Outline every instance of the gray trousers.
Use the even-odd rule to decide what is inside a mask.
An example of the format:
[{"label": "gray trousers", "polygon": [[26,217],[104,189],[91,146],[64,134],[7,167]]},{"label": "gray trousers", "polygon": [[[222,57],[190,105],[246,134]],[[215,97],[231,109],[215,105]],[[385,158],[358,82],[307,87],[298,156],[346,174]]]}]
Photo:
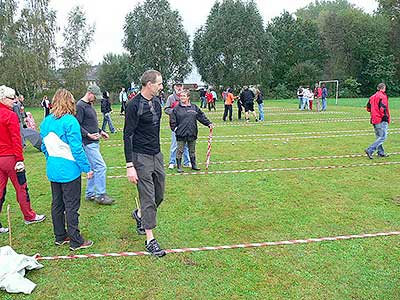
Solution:
[{"label": "gray trousers", "polygon": [[140,200],[142,222],[144,229],[151,229],[155,228],[157,223],[156,220],[157,209],[163,200],[165,188],[165,173],[164,169],[163,156],[160,151],[157,155],[149,155],[138,153],[133,153],[133,164],[136,170],[138,178],[137,186]]},{"label": "gray trousers", "polygon": [[178,145],[177,149],[177,153],[176,158],[178,159],[182,159],[182,157],[184,149],[185,144],[187,143],[189,151],[189,157],[191,158],[195,157],[195,152],[196,140],[192,141],[177,141],[177,145]]},{"label": "gray trousers", "polygon": [[[81,235],[78,227],[79,223],[79,215],[78,211],[80,207],[81,195],[81,176],[76,179],[67,183],[63,183],[51,182],[52,198],[52,205],[51,209],[52,215],[53,227],[56,241],[63,241],[66,237],[70,237],[70,247],[77,247],[83,244],[84,240]],[[65,222],[67,226],[67,232],[65,228]]]}]

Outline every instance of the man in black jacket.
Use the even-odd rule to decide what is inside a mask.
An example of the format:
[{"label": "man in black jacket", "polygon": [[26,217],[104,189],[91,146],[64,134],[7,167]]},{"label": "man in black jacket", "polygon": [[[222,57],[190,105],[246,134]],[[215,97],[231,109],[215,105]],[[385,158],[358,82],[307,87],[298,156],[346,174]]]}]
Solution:
[{"label": "man in black jacket", "polygon": [[125,115],[124,134],[124,148],[128,180],[132,183],[137,185],[141,210],[138,209],[133,212],[133,216],[137,223],[137,233],[146,235],[145,249],[155,256],[162,257],[167,253],[162,249],[153,235],[153,230],[156,226],[156,219],[157,209],[163,200],[165,187],[165,174],[163,164],[163,156],[160,150],[160,122],[162,111],[161,105],[158,96],[163,87],[161,73],[154,70],[148,70],[142,75],[141,80],[142,88],[140,93],[127,104]]},{"label": "man in black jacket", "polygon": [[256,122],[258,121],[256,114],[254,110],[254,99],[255,95],[254,94],[248,87],[249,86],[244,86],[243,89],[242,94],[241,92],[240,98],[243,99],[243,103],[245,110],[246,123],[247,122],[249,122],[249,111],[252,112]]},{"label": "man in black jacket", "polygon": [[103,93],[103,97],[101,101],[101,111],[103,114],[103,120],[102,129],[104,132],[108,123],[109,127],[111,133],[115,133],[115,129],[112,122],[111,118],[111,114],[112,110],[110,101],[109,97],[109,93],[108,91],[104,91]]}]

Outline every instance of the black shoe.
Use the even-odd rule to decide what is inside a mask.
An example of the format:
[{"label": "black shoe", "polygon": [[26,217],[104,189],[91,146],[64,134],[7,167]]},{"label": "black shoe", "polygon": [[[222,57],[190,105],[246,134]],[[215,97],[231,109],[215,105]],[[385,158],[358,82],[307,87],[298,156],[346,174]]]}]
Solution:
[{"label": "black shoe", "polygon": [[197,167],[196,160],[196,158],[194,157],[190,157],[191,164],[192,166],[192,170],[198,171],[202,170],[201,169]]},{"label": "black shoe", "polygon": [[166,255],[167,253],[166,254],[165,250],[161,249],[160,246],[156,240],[157,239],[152,239],[147,245],[147,240],[145,243],[145,247],[147,251],[153,255],[158,257],[162,257]]},{"label": "black shoe", "polygon": [[378,157],[385,158],[385,157],[389,157],[389,155],[387,154],[378,154]]},{"label": "black shoe", "polygon": [[364,151],[368,157],[369,159],[373,159],[373,158],[372,154],[367,150],[369,149],[365,149]]},{"label": "black shoe", "polygon": [[178,158],[176,159],[177,165],[177,172],[179,173],[183,173],[184,171],[182,168],[182,159],[178,159]]},{"label": "black shoe", "polygon": [[139,235],[145,235],[145,229],[143,228],[141,219],[138,214],[138,209],[135,209],[132,213],[132,217],[136,222],[137,225],[136,230]]}]

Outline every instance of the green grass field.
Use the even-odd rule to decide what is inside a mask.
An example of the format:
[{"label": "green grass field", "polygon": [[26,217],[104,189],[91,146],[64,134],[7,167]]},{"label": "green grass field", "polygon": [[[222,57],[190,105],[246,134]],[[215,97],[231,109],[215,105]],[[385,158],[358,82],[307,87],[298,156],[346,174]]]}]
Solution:
[{"label": "green grass field", "polygon": [[[222,103],[218,102],[218,113],[207,114],[215,123],[211,162],[210,171],[343,166],[347,168],[258,172],[252,173],[181,176],[167,176],[166,195],[158,214],[158,226],[154,234],[165,249],[225,245],[400,230],[400,178],[399,165],[355,166],[353,165],[400,161],[400,99],[390,99],[393,120],[385,146],[391,157],[369,161],[362,151],[375,140],[368,114],[363,107],[367,99],[339,99],[338,107],[329,99],[327,113],[298,112],[296,100],[265,101],[266,123],[237,123],[236,106],[232,124],[222,122]],[[39,285],[31,295],[10,295],[0,291],[0,299],[357,299],[400,299],[400,237],[387,237],[246,249],[177,254],[170,254],[161,259],[149,257],[106,258],[59,261],[43,261],[44,269],[28,273],[27,277]],[[108,193],[117,201],[111,208],[83,201],[80,210],[80,225],[82,234],[96,243],[93,247],[77,253],[101,253],[144,250],[144,238],[136,234],[135,225],[130,215],[135,205],[136,188],[124,178],[107,180]],[[46,256],[71,254],[67,246],[55,248],[50,212],[51,194],[45,171],[45,157],[29,145],[25,155],[31,199],[35,210],[48,216],[44,223],[25,226],[12,188],[9,184],[6,204],[10,203],[12,208],[14,250],[31,256],[36,253]],[[101,143],[101,151],[109,168],[108,175],[125,175],[125,169],[113,168],[124,165],[123,146],[110,147],[122,143],[122,133],[118,132]],[[198,161],[204,163],[207,147],[208,128],[200,125],[197,153]],[[164,161],[168,162],[170,133],[166,116],[163,116],[161,138]],[[119,116],[119,107],[114,106],[113,122],[117,128],[123,128],[123,118]],[[33,113],[39,126],[43,116],[40,109],[26,109]],[[310,160],[280,160],[284,158],[303,158],[329,156]],[[0,235],[0,246],[8,244],[8,235]],[[237,162],[242,160],[265,160],[261,162]],[[336,157],[350,154],[361,154],[355,157]],[[3,211],[1,221],[6,224],[6,217]],[[167,175],[176,172],[167,169]]]}]

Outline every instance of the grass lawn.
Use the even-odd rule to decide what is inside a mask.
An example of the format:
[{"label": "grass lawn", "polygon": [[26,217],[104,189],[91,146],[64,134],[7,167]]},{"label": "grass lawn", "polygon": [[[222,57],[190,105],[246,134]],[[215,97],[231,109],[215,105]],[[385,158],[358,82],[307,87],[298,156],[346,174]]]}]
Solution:
[{"label": "grass lawn", "polygon": [[[216,123],[211,161],[210,171],[218,171],[335,166],[349,166],[345,168],[331,169],[273,171],[183,176],[167,176],[165,199],[158,211],[158,226],[154,234],[165,249],[225,245],[365,233],[400,231],[400,179],[399,164],[356,166],[351,165],[387,162],[392,163],[400,162],[400,99],[391,98],[390,102],[393,121],[385,147],[391,157],[371,161],[364,155],[345,157],[350,154],[363,154],[363,150],[374,141],[373,129],[369,122],[369,115],[363,107],[368,99],[339,99],[339,105],[334,105],[334,100],[328,100],[328,113],[298,112],[296,100],[265,101],[266,122],[237,122],[237,111],[234,105],[234,122],[222,123],[222,103],[218,102],[217,113],[206,114]],[[0,290],[0,299],[317,299],[400,299],[400,236],[247,249],[214,251],[179,254],[170,254],[163,258],[142,257],[82,259],[63,261],[42,261],[44,268],[30,273],[26,276],[38,285],[32,295],[10,295]],[[114,205],[107,207],[82,201],[80,212],[80,225],[82,234],[95,242],[93,247],[77,253],[101,253],[144,250],[144,238],[136,234],[134,222],[130,215],[135,205],[136,188],[124,178],[109,178],[107,182],[108,193],[117,200]],[[46,256],[72,254],[67,247],[55,247],[50,213],[51,199],[50,185],[45,175],[45,157],[30,145],[24,153],[32,205],[38,213],[45,213],[48,218],[44,223],[25,226],[12,187],[8,186],[6,206],[9,202],[12,208],[14,250],[29,255],[37,253]],[[101,143],[101,150],[108,167],[108,176],[125,175],[124,163],[123,146],[113,146],[123,143],[120,131]],[[206,155],[208,129],[200,124],[199,139],[197,145],[197,159],[203,164]],[[164,163],[168,163],[170,134],[167,118],[164,114],[161,135]],[[119,107],[115,106],[112,117],[116,128],[123,128],[123,118],[119,116]],[[30,109],[39,125],[42,119],[42,109]],[[8,244],[8,235],[0,235],[0,246]],[[313,159],[284,160],[286,158],[302,158],[317,157]],[[7,223],[4,211],[0,217],[2,222]],[[168,175],[176,171],[166,170]],[[83,191],[87,183],[83,179]]]}]

